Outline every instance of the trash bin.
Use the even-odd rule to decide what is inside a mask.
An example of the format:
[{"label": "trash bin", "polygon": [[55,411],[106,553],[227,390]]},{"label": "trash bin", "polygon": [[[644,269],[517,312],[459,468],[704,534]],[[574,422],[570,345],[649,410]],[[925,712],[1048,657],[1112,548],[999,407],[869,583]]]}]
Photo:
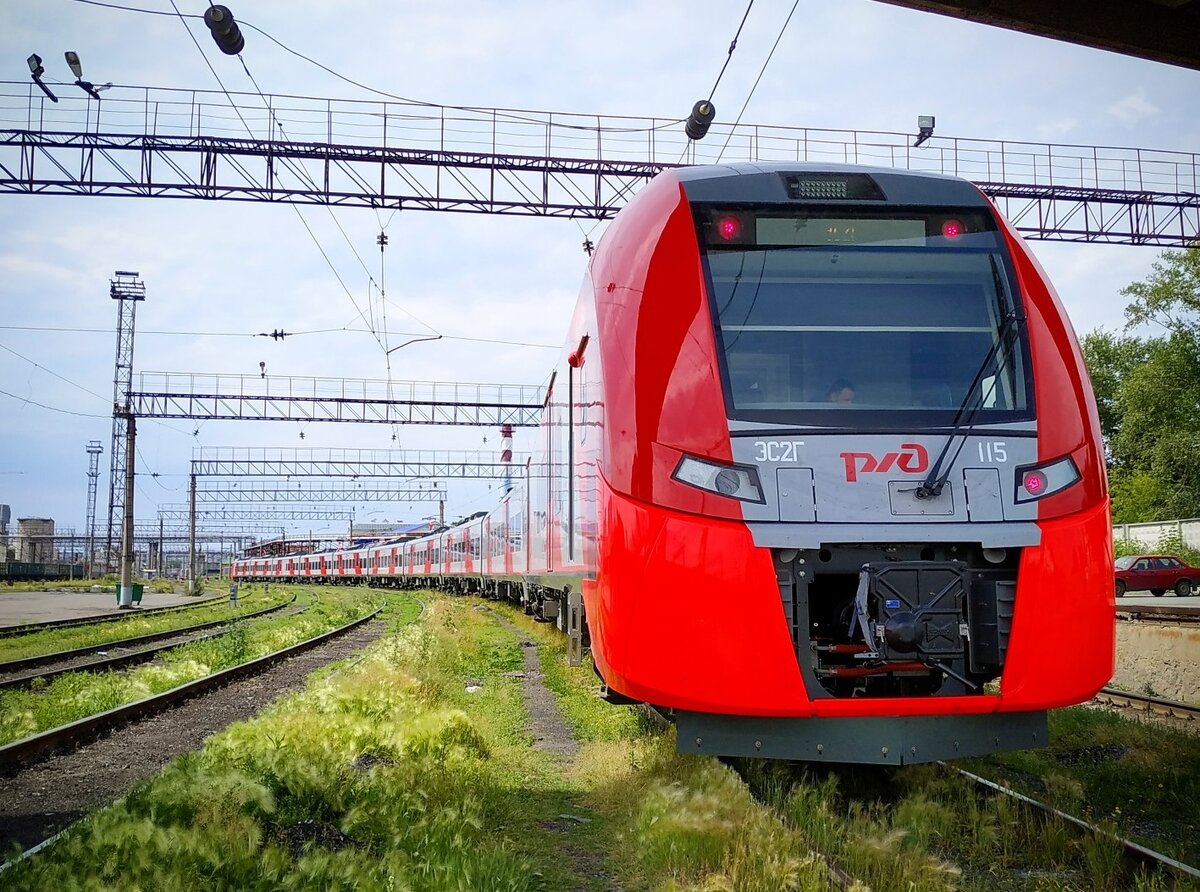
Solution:
[{"label": "trash bin", "polygon": [[[131,604],[140,604],[144,593],[144,584],[133,583],[131,586],[132,591],[131,596]],[[119,608],[121,601],[121,586],[118,582],[115,587],[116,603]]]}]

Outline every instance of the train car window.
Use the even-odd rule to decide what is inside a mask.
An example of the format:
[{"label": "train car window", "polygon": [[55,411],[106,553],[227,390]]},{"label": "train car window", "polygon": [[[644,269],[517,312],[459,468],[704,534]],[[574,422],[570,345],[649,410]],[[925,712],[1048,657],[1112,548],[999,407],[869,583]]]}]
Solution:
[{"label": "train car window", "polygon": [[[872,425],[911,424],[917,411],[931,422],[945,423],[964,404],[978,408],[977,422],[1007,422],[1029,417],[1032,400],[1020,302],[1013,297],[1007,255],[993,221],[981,212],[888,211],[877,216],[836,216],[820,212],[743,211],[726,220],[718,209],[699,216],[730,417],[754,420],[846,425],[870,413]],[[724,232],[736,233],[728,245],[722,242]]]},{"label": "train car window", "polygon": [[523,511],[518,511],[513,515],[511,523],[509,526],[509,541],[514,551],[519,551],[523,545],[524,521]]}]

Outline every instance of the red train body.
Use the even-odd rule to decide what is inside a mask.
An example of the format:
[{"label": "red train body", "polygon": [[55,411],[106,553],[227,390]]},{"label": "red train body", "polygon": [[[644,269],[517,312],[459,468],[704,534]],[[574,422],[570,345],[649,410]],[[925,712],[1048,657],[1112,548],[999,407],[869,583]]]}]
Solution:
[{"label": "red train body", "polygon": [[[431,585],[516,599],[590,648],[609,699],[648,702],[675,715],[682,751],[836,761],[913,762],[1044,744],[1046,709],[1086,701],[1111,677],[1115,653],[1111,528],[1097,409],[1075,336],[1048,279],[1017,234],[976,188],[961,180],[902,171],[793,165],[736,165],[668,171],[655,179],[618,215],[595,251],[548,394],[534,462],[495,511],[424,539],[362,550],[368,577],[377,584]],[[326,570],[257,559],[234,565],[238,576],[361,578],[359,564]]]}]

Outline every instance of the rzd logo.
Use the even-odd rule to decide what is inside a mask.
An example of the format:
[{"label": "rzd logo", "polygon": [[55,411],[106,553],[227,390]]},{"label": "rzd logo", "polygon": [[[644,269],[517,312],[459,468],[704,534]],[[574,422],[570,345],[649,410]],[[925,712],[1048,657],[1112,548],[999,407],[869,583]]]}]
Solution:
[{"label": "rzd logo", "polygon": [[866,452],[841,452],[840,457],[845,461],[846,482],[856,482],[860,473],[886,473],[894,467],[905,473],[921,473],[927,470],[929,464],[927,451],[922,445],[914,443],[902,443],[899,452],[889,452],[880,458]]}]

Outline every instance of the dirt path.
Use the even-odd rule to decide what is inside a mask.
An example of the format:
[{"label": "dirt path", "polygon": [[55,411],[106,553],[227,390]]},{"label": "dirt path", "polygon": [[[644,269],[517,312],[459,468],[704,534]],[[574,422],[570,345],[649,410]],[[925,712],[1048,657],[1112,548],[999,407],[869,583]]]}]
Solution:
[{"label": "dirt path", "polygon": [[516,636],[522,648],[524,663],[522,682],[522,693],[529,720],[529,730],[534,738],[533,749],[548,752],[570,759],[579,753],[579,745],[559,710],[554,694],[544,685],[536,644],[517,627],[501,615],[492,612],[493,616],[502,627]]}]

